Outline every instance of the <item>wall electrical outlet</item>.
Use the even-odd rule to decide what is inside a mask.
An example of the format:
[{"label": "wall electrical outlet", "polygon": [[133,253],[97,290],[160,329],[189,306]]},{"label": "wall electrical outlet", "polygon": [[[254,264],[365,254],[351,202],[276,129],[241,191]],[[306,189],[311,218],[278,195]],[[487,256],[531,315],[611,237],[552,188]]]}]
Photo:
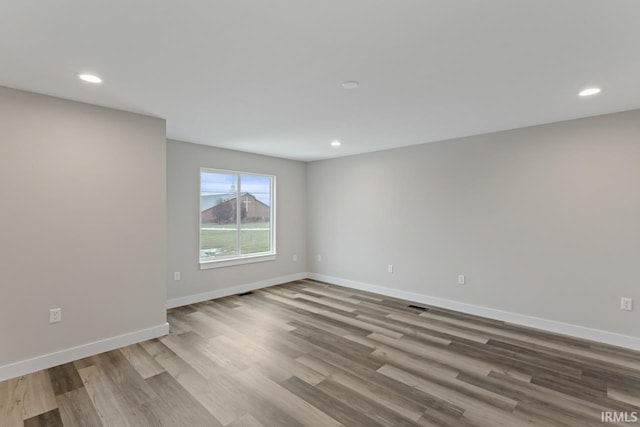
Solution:
[{"label": "wall electrical outlet", "polygon": [[174,272],[174,280],[177,281],[181,280],[181,273],[179,272]]},{"label": "wall electrical outlet", "polygon": [[297,262],[297,254],[294,254],[292,258],[293,260],[293,262]]},{"label": "wall electrical outlet", "polygon": [[620,309],[623,310],[632,311],[633,309],[633,299],[631,298],[626,297],[622,297],[620,301]]},{"label": "wall electrical outlet", "polygon": [[53,308],[55,309],[50,309],[49,316],[49,324],[61,322],[61,316],[62,312],[61,308]]},{"label": "wall electrical outlet", "polygon": [[393,265],[389,264],[387,269],[388,273],[393,273],[394,269]]},{"label": "wall electrical outlet", "polygon": [[465,284],[466,278],[465,280],[465,275],[458,275],[458,284],[463,285]]},{"label": "wall electrical outlet", "polygon": [[322,257],[321,255],[317,255],[317,260],[318,262],[322,262]]}]

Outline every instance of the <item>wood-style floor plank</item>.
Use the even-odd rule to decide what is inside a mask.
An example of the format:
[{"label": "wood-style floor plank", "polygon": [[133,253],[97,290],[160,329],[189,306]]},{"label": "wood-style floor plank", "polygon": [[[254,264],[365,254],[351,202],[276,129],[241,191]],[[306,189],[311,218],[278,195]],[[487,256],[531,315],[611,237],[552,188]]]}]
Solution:
[{"label": "wood-style floor plank", "polygon": [[156,414],[162,425],[172,426],[173,425],[197,426],[204,425],[213,425],[210,413],[184,388],[168,372],[163,372],[152,377],[146,379],[147,384],[154,390],[159,397],[148,404],[149,410]]},{"label": "wood-style floor plank", "polygon": [[38,415],[24,420],[24,427],[63,427],[63,422],[60,415],[60,412],[57,408],[52,410],[42,413]]},{"label": "wood-style floor plank", "polygon": [[[601,426],[604,412],[640,415],[640,353],[439,308],[410,302],[306,279],[225,298],[168,310],[170,335],[9,380],[0,383],[0,427],[98,427],[105,426],[272,427],[328,426],[373,427],[444,426],[448,427]],[[612,422],[605,424],[623,426],[630,423]]]},{"label": "wood-style floor plank", "polygon": [[177,356],[157,360],[171,376],[173,376],[181,386],[197,400],[212,415],[212,425],[224,425],[231,422],[243,413],[233,406],[233,402],[228,402],[229,396],[219,389],[219,384],[215,381],[211,381],[202,376],[198,372],[182,359]]},{"label": "wood-style floor plank", "polygon": [[613,388],[608,388],[607,392],[607,396],[612,399],[630,404],[635,406],[640,407],[640,387],[632,390],[624,390]]},{"label": "wood-style floor plank", "polygon": [[1,425],[4,427],[22,426],[24,418],[23,416],[24,410],[23,402],[25,390],[25,382],[24,377],[20,377],[1,382],[0,383],[0,417]]},{"label": "wood-style floor plank", "polygon": [[123,355],[142,378],[145,379],[149,378],[164,372],[164,369],[147,353],[138,345],[133,345],[119,349]]},{"label": "wood-style floor plank", "polygon": [[261,374],[258,370],[252,369],[248,369],[233,376],[242,384],[246,387],[253,387],[259,396],[287,413],[303,425],[318,426],[337,427],[342,425],[328,414],[320,410]]},{"label": "wood-style floor plank", "polygon": [[236,420],[227,427],[266,427],[252,416],[250,414],[246,414]]},{"label": "wood-style floor plank", "polygon": [[[31,418],[53,411],[57,409],[57,404],[52,384],[47,371],[43,370],[24,376],[25,382],[24,400],[23,405],[23,416],[25,420]],[[50,415],[47,419],[51,419],[56,415]]]},{"label": "wood-style floor plank", "polygon": [[326,413],[331,415],[334,419],[346,426],[353,427],[379,427],[382,425],[364,414],[360,413],[352,408],[344,402],[340,401],[294,376],[285,381],[281,385],[295,395],[303,399],[315,407]]},{"label": "wood-style floor plank", "polygon": [[83,382],[79,375],[76,367],[74,363],[69,363],[61,365],[49,369],[48,371],[50,379],[55,395],[63,394],[83,387]]},{"label": "wood-style floor plank", "polygon": [[89,358],[99,370],[101,375],[110,381],[119,391],[119,395],[123,395],[123,399],[128,404],[133,406],[145,404],[158,396],[153,389],[147,385],[143,378],[139,375],[135,369],[127,360],[120,351],[115,350],[97,355]]},{"label": "wood-style floor plank", "polygon": [[100,372],[99,368],[92,366],[88,366],[78,370],[83,382],[84,386],[94,407],[103,425],[107,427],[126,426],[132,426],[132,420],[127,418],[127,408],[121,406],[122,396],[118,394],[117,387],[107,378]]},{"label": "wood-style floor plank", "polygon": [[87,391],[84,387],[81,387],[62,394],[57,395],[56,398],[62,421],[65,427],[80,427],[93,426],[97,427],[104,426],[102,422],[95,406],[91,400]]}]

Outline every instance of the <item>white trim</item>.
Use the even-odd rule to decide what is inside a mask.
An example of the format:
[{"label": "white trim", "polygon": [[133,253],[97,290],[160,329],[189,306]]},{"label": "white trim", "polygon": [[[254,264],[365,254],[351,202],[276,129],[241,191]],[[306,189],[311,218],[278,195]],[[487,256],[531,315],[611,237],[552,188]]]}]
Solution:
[{"label": "white trim", "polygon": [[366,291],[383,295],[421,303],[497,320],[508,322],[514,324],[566,335],[640,351],[640,337],[630,336],[547,319],[510,312],[426,295],[384,287],[316,273],[309,273],[309,278],[354,289]]},{"label": "white trim", "polygon": [[169,334],[169,324],[165,323],[160,325],[145,329],[81,345],[2,366],[0,366],[0,381],[18,377],[24,375],[44,369],[46,369],[94,355],[165,335]]},{"label": "white trim", "polygon": [[267,253],[269,254],[248,255],[236,257],[225,259],[205,261],[200,261],[200,270],[210,269],[238,265],[276,260],[277,258],[276,253]]},{"label": "white trim", "polygon": [[219,289],[197,294],[174,298],[167,300],[167,308],[169,309],[196,303],[246,292],[267,287],[304,279],[309,277],[309,273],[303,272],[285,276],[281,276],[256,282],[248,283],[234,286],[227,288]]},{"label": "white trim", "polygon": [[[198,250],[199,268],[202,270],[275,260],[276,258],[276,225],[277,221],[276,216],[276,175],[272,175],[250,172],[232,171],[220,169],[204,167],[200,167],[199,178],[199,183],[198,222],[199,226],[198,233]],[[224,174],[229,175],[235,175],[237,187],[236,193],[236,231],[240,230],[237,234],[237,243],[236,247],[241,250],[241,216],[237,214],[241,209],[241,203],[240,198],[242,193],[241,182],[241,176],[258,176],[270,179],[270,200],[269,239],[270,247],[269,251],[256,254],[236,255],[230,256],[226,258],[203,260],[201,256],[202,240],[202,207],[201,203],[202,197],[202,176],[203,172]]]}]

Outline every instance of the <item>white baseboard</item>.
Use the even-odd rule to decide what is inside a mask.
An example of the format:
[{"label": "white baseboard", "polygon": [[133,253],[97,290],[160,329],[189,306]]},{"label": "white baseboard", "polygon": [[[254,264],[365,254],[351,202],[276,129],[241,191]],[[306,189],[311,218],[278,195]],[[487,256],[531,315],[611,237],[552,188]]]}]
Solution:
[{"label": "white baseboard", "polygon": [[[169,334],[169,324],[165,323],[154,327],[102,340],[97,341],[6,365],[0,366],[0,381],[6,380],[80,359],[150,339]],[[304,272],[236,286],[204,293],[171,299],[167,301],[167,308],[172,308],[180,306],[250,291],[266,287],[302,279],[309,277],[308,273]]]},{"label": "white baseboard", "polygon": [[640,337],[636,337],[545,319],[466,303],[410,292],[398,290],[316,273],[309,273],[307,277],[317,280],[354,289],[361,290],[397,298],[421,303],[483,317],[570,336],[608,344],[640,351]]},{"label": "white baseboard", "polygon": [[230,287],[197,294],[174,298],[167,300],[167,307],[168,309],[187,305],[214,299],[251,291],[258,289],[303,279],[309,277],[309,273],[303,272],[259,281]]},{"label": "white baseboard", "polygon": [[165,335],[169,334],[169,324],[165,323],[160,325],[145,329],[85,344],[6,365],[0,367],[0,381],[14,378],[34,372],[63,364],[94,355]]}]

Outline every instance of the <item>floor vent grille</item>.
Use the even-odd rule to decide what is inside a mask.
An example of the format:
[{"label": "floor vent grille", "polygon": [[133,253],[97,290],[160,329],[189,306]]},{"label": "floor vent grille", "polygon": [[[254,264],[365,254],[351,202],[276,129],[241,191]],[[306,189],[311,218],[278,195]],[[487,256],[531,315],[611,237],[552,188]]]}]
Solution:
[{"label": "floor vent grille", "polygon": [[409,308],[416,309],[421,311],[425,311],[428,309],[424,307],[411,304],[412,305],[408,305]]},{"label": "floor vent grille", "polygon": [[247,291],[249,292],[243,292],[245,293],[236,294],[239,296],[244,296],[249,295],[254,293],[251,291]]}]

